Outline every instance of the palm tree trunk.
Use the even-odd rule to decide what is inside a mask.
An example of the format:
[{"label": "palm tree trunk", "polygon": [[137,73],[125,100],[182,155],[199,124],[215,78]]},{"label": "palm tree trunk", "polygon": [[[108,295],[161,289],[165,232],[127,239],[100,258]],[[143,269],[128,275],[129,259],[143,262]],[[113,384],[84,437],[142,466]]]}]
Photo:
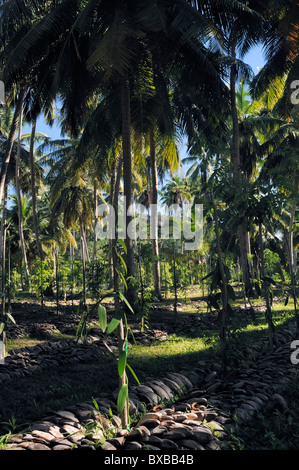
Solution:
[{"label": "palm tree trunk", "polygon": [[15,178],[15,182],[17,195],[18,205],[19,230],[19,234],[22,253],[24,265],[25,275],[26,284],[29,285],[30,279],[26,252],[24,236],[23,228],[22,205],[22,201],[20,188],[19,183],[19,165],[20,161],[21,141],[23,111],[22,107],[21,110],[19,120],[19,132],[18,136],[17,155],[16,161]]},{"label": "palm tree trunk", "polygon": [[[6,298],[6,281],[5,283],[6,275],[6,251],[7,229],[6,219],[7,209],[8,187],[8,182],[5,185],[5,191],[4,195],[3,208],[1,224],[1,237],[0,241],[1,253],[2,277],[2,312],[4,317],[5,312]],[[10,272],[9,275],[10,278]],[[10,265],[9,268],[10,270]]]},{"label": "palm tree trunk", "polygon": [[94,180],[93,196],[94,200],[94,231],[93,248],[92,263],[93,267],[93,271],[92,275],[94,279],[94,264],[96,259],[97,243],[96,227],[97,223],[97,183],[95,178]]},{"label": "palm tree trunk", "polygon": [[268,286],[265,277],[265,269],[264,254],[262,234],[262,224],[263,223],[259,222],[259,240],[260,262],[260,266],[261,276],[264,288],[265,297],[266,303],[266,319],[268,323],[268,335],[270,348],[272,349],[274,344],[274,337],[275,331],[273,322],[272,318],[272,314],[269,297]]},{"label": "palm tree trunk", "polygon": [[296,212],[297,198],[299,177],[296,174],[295,181],[295,195],[293,199],[292,203],[288,233],[288,240],[289,262],[289,267],[291,282],[291,286],[294,304],[296,327],[297,334],[299,332],[299,317],[297,309],[296,285],[296,265],[294,253],[294,239],[293,241],[294,233],[293,235],[295,216]]},{"label": "palm tree trunk", "polygon": [[5,187],[3,205],[2,215],[1,224],[0,241],[0,245],[1,255],[0,253],[1,260],[3,259],[4,243],[3,244],[5,227],[6,222],[7,204],[8,189],[8,185],[6,182]]},{"label": "palm tree trunk", "polygon": [[90,262],[90,258],[89,254],[88,245],[86,237],[86,232],[84,228],[83,230],[83,236],[84,246],[85,258],[88,263]]},{"label": "palm tree trunk", "polygon": [[[112,260],[113,276],[112,274],[113,282],[113,286],[114,294],[119,292],[118,258],[116,250],[117,246],[117,240],[118,234],[116,231],[115,238],[111,240],[111,250]],[[118,225],[117,217],[118,219],[118,197],[120,178],[121,168],[119,167],[115,185],[114,189],[111,194],[112,198],[111,199],[113,207],[115,211],[115,225]],[[119,354],[124,350],[126,345],[125,334],[124,322],[121,318],[117,331],[118,339],[118,348]],[[127,428],[129,420],[128,409],[126,404],[120,415],[122,426],[124,429]],[[121,307],[119,296],[115,294],[114,301],[115,315],[119,314]],[[119,391],[121,387],[127,383],[127,378],[125,372],[122,377],[119,377]]]},{"label": "palm tree trunk", "polygon": [[218,216],[214,199],[213,195],[211,193],[211,199],[213,210],[213,216],[215,224],[216,243],[217,247],[218,259],[219,270],[221,279],[222,305],[222,314],[220,332],[220,338],[223,343],[226,341],[227,316],[228,304],[228,300],[227,283],[225,274],[224,269],[222,257],[222,251],[220,243],[220,238],[218,220]]},{"label": "palm tree trunk", "polygon": [[86,305],[86,263],[85,252],[84,233],[84,229],[82,225],[80,223],[80,239],[81,251],[82,271],[82,280],[83,298],[83,302],[84,308]]},{"label": "palm tree trunk", "polygon": [[16,105],[8,139],[7,143],[3,162],[1,167],[0,178],[0,205],[2,201],[4,194],[7,172],[11,156],[17,130],[21,114],[22,106],[25,93],[25,89],[23,87],[20,91],[18,99]]},{"label": "palm tree trunk", "polygon": [[[118,199],[119,193],[120,183],[122,172],[122,159],[118,157],[117,168],[116,167],[116,161],[114,162],[111,173],[110,178],[110,194],[109,198],[110,204],[114,209],[116,216],[117,216]],[[115,245],[115,240],[109,238],[109,288],[114,288],[114,272],[115,274],[112,250]]]},{"label": "palm tree trunk", "polygon": [[2,262],[2,313],[4,318],[5,313],[6,297],[6,284],[5,280],[6,276],[6,238],[7,230],[5,226],[4,230],[3,239]]},{"label": "palm tree trunk", "polygon": [[158,176],[156,158],[155,145],[154,126],[151,126],[150,133],[150,153],[151,175],[152,186],[151,191],[152,192],[151,197],[151,214],[152,230],[151,237],[152,241],[153,257],[153,272],[155,291],[156,294],[159,299],[162,300],[161,289],[161,280],[160,265],[159,254],[158,231],[158,212],[157,208],[158,200]]},{"label": "palm tree trunk", "polygon": [[11,302],[11,254],[10,245],[10,241],[8,241],[8,277],[7,294],[8,308],[10,308]]},{"label": "palm tree trunk", "polygon": [[[114,207],[115,195],[115,182],[116,163],[115,158],[112,163],[112,165],[110,177],[110,187],[109,202],[112,207]],[[113,275],[114,277],[113,262],[112,250],[113,248],[113,241],[110,237],[109,240],[109,288],[113,288]]]},{"label": "palm tree trunk", "polygon": [[[239,136],[239,126],[236,101],[236,67],[235,63],[231,66],[230,75],[230,92],[231,108],[233,128],[232,158],[233,180],[237,195],[242,191],[241,183],[240,149]],[[242,221],[238,226],[239,245],[240,255],[240,262],[245,290],[245,295],[250,296],[251,287],[248,263],[248,249],[246,221]],[[233,48],[232,59],[236,61],[236,48]]]},{"label": "palm tree trunk", "polygon": [[44,254],[42,248],[40,237],[37,206],[36,193],[35,169],[34,164],[34,145],[36,130],[36,120],[32,121],[32,126],[29,155],[30,161],[31,185],[32,204],[33,218],[34,229],[36,240],[38,256],[42,262],[44,259]]},{"label": "palm tree trunk", "polygon": [[57,315],[59,312],[59,252],[57,247],[55,250],[54,259],[55,257],[55,270],[56,288],[56,309]]},{"label": "palm tree trunk", "polygon": [[[126,228],[125,241],[127,253],[126,254],[127,278],[134,277],[135,273],[133,243],[132,239],[128,236],[127,229],[132,220],[132,216],[130,212],[132,201],[132,168],[131,145],[131,127],[130,104],[130,93],[129,82],[127,78],[121,77],[121,101],[122,123],[122,138],[123,160],[123,174],[125,203],[126,219]],[[129,281],[128,283],[128,289],[126,293],[129,303],[133,306],[137,297],[136,290]]]}]

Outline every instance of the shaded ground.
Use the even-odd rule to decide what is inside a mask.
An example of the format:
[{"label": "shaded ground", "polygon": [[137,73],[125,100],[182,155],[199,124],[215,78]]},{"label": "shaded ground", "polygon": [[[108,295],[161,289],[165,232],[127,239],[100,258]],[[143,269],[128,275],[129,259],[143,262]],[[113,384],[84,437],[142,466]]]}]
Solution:
[{"label": "shaded ground", "polygon": [[[81,351],[82,355],[76,362],[77,353],[71,345],[68,350],[66,360],[59,361],[59,353],[53,356],[54,362],[41,360],[36,361],[39,367],[34,372],[1,384],[0,399],[1,418],[0,435],[10,430],[18,430],[58,409],[71,406],[75,403],[88,400],[104,392],[108,394],[115,392],[118,381],[117,372],[110,358],[101,354],[95,349],[91,349],[87,355]],[[143,357],[141,362],[136,356],[131,358],[134,370],[140,372],[140,379],[144,380],[152,371],[155,377],[162,376],[165,370],[177,370],[186,364],[187,356],[189,365],[201,359],[201,351],[179,353],[173,356],[171,362],[157,355],[157,341],[168,339],[174,332],[183,336],[171,337],[172,347],[185,335],[192,337],[202,334],[207,335],[218,330],[218,312],[209,312],[199,315],[187,313],[186,307],[181,301],[177,308],[181,309],[177,322],[174,322],[173,304],[165,302],[154,309],[151,314],[151,324],[154,328],[136,337],[139,344],[149,345],[150,355]],[[19,302],[13,306],[13,314],[18,324],[8,326],[8,337],[26,343],[30,340],[41,347],[46,345],[49,340],[57,342],[57,347],[64,342],[73,341],[80,318],[79,312],[70,305],[61,305],[57,313],[55,306],[46,306],[42,311],[39,305],[29,302]],[[250,321],[246,308],[238,306],[235,310],[238,320],[243,319],[244,324]],[[202,306],[202,299],[192,299],[192,307],[196,309]],[[90,327],[95,326],[97,315],[95,310],[90,317]],[[90,330],[92,335],[96,337],[100,334],[96,326]],[[240,348],[235,366],[232,362],[232,370],[240,365]],[[241,439],[247,439],[247,430],[242,426],[243,435]],[[255,310],[263,314],[263,304]],[[213,358],[215,352],[212,347],[209,355]],[[262,422],[258,425],[266,428]]]}]

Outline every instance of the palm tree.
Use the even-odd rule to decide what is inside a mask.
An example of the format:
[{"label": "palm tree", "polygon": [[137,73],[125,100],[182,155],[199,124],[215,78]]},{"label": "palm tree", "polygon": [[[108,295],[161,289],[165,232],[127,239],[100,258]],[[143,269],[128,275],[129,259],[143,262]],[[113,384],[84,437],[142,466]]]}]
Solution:
[{"label": "palm tree", "polygon": [[[237,105],[236,88],[236,83],[238,75],[241,71],[246,78],[250,76],[250,71],[246,65],[239,60],[238,56],[243,57],[253,45],[258,43],[264,36],[265,19],[269,6],[268,2],[248,2],[242,1],[233,3],[227,14],[228,21],[223,25],[225,40],[221,46],[227,54],[229,58],[228,66],[229,76],[230,102],[230,111],[232,123],[231,161],[234,185],[236,190],[236,194],[239,194],[244,184],[244,176],[241,165],[240,144],[240,134]],[[240,259],[244,282],[246,295],[249,295],[251,290],[250,279],[248,268],[248,243],[247,230],[245,220],[240,220],[238,228]]]},{"label": "palm tree", "polygon": [[266,62],[264,66],[252,81],[252,94],[257,99],[267,91],[273,93],[277,88],[280,89],[282,82],[284,87],[282,95],[277,108],[282,116],[286,117],[290,117],[293,106],[291,96],[294,91],[291,84],[298,79],[298,66],[299,62],[298,47],[298,33],[299,11],[297,2],[290,0],[281,0],[275,2],[265,25],[265,33],[263,37],[264,54]]},{"label": "palm tree", "polygon": [[[131,122],[130,109],[132,89],[132,70],[137,67],[140,60],[147,52],[144,41],[146,34],[149,43],[158,42],[167,30],[174,32],[166,37],[173,51],[172,60],[177,60],[180,49],[193,51],[193,58],[199,52],[200,62],[209,65],[202,43],[214,29],[212,23],[202,13],[187,5],[184,9],[173,9],[172,3],[147,4],[137,5],[131,2],[117,3],[114,11],[109,2],[101,2],[100,6],[94,0],[80,6],[74,1],[66,1],[52,8],[49,4],[43,17],[37,1],[29,4],[36,11],[37,21],[15,48],[7,61],[6,72],[10,78],[9,72],[14,73],[26,62],[27,70],[30,57],[31,75],[35,72],[32,56],[40,69],[50,62],[57,50],[61,51],[57,68],[55,84],[62,92],[62,97],[70,125],[74,130],[87,108],[88,98],[99,87],[105,93],[105,83],[119,89],[119,101],[122,105],[122,118],[121,127],[123,147],[124,180],[124,191],[128,208],[132,200],[131,161]],[[127,253],[128,275],[133,273],[133,258],[131,242],[127,236]],[[3,19],[11,19],[8,8]],[[44,48],[47,37],[47,45],[52,44],[51,50]],[[52,24],[60,25],[53,31]],[[184,60],[184,53],[178,59]],[[89,31],[94,31],[90,36]],[[40,61],[36,61],[39,55]],[[80,86],[84,83],[85,87]]]},{"label": "palm tree", "polygon": [[13,147],[15,141],[17,130],[19,126],[25,93],[25,89],[21,87],[16,103],[15,107],[14,116],[11,125],[4,156],[1,167],[0,178],[0,204],[3,200],[5,188],[7,173],[12,153]]}]

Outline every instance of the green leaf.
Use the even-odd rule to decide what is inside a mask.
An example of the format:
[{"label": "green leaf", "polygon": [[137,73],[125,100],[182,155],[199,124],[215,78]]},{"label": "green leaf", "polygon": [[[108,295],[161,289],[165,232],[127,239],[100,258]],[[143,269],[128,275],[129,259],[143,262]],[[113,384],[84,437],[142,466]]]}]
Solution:
[{"label": "green leaf", "polygon": [[121,278],[126,290],[127,290],[128,287],[127,284],[126,280],[123,274],[124,273],[122,273],[119,271],[117,271],[119,275]]},{"label": "green leaf", "polygon": [[128,386],[129,385],[125,384],[121,386],[118,396],[117,401],[117,411],[119,415],[120,415],[123,410],[125,405],[128,398]]},{"label": "green leaf", "polygon": [[129,326],[128,329],[127,327],[128,333],[129,331],[132,336],[133,341],[136,346],[137,344],[135,338],[135,337],[131,328]]},{"label": "green leaf", "polygon": [[119,239],[119,241],[123,248],[125,253],[127,254],[127,248],[125,243],[123,239]]},{"label": "green leaf", "polygon": [[99,321],[102,331],[105,332],[107,327],[107,315],[106,308],[100,304],[98,307],[98,313]]},{"label": "green leaf", "polygon": [[107,330],[107,334],[109,334],[113,332],[119,324],[122,318],[122,312],[120,312],[114,316],[108,326]]},{"label": "green leaf", "polygon": [[122,301],[126,304],[130,311],[134,314],[134,311],[130,304],[123,294],[120,292],[119,291],[119,296]]},{"label": "green leaf", "polygon": [[16,322],[12,315],[8,312],[6,312],[5,315],[7,315],[8,318],[15,324],[16,324]]},{"label": "green leaf", "polygon": [[139,386],[140,384],[139,379],[137,377],[135,373],[131,367],[130,368],[129,364],[127,364],[127,367],[130,372],[131,373],[138,384]]},{"label": "green leaf", "polygon": [[121,261],[123,265],[125,271],[127,274],[127,266],[124,259],[123,258],[120,253],[117,252],[117,255],[118,257]]},{"label": "green leaf", "polygon": [[127,359],[127,354],[125,350],[122,350],[120,353],[119,357],[118,366],[118,372],[120,377],[124,377],[123,376],[125,370]]},{"label": "green leaf", "polygon": [[0,333],[1,335],[4,329],[5,325],[6,324],[2,323],[0,325]]}]

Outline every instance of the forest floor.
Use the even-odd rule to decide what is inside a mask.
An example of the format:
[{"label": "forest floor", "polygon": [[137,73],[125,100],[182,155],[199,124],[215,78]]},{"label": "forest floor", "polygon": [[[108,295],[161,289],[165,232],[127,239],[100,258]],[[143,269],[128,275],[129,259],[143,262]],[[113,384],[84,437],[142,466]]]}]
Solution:
[{"label": "forest floor", "polygon": [[[53,301],[47,300],[43,308],[34,298],[25,295],[12,304],[12,313],[16,323],[7,325],[7,344],[8,356],[5,364],[0,366],[0,444],[6,442],[5,436],[19,432],[35,421],[40,420],[55,410],[61,410],[80,402],[88,401],[102,393],[113,395],[118,385],[117,371],[111,358],[101,349],[100,356],[91,346],[102,341],[103,337],[97,323],[97,315],[91,304],[89,323],[89,340],[91,349],[87,355],[83,350],[76,350],[74,339],[81,316],[77,305],[69,301],[61,301],[58,308]],[[129,336],[129,348],[128,361],[142,384],[150,377],[159,378],[170,372],[192,369],[199,363],[205,364],[214,363],[220,352],[218,312],[207,310],[206,302],[195,287],[180,298],[177,307],[177,316],[174,311],[173,298],[152,305],[148,320],[148,328],[141,334],[138,322],[133,316],[129,318],[136,342]],[[278,449],[299,450],[299,407],[297,397],[299,381],[296,372],[291,382],[284,380],[284,366],[278,372],[282,377],[280,388],[281,406],[276,409],[265,407],[258,411],[253,422],[235,426],[228,445],[233,449]],[[267,336],[267,325],[265,319],[265,306],[262,299],[253,299],[255,318],[251,316],[249,308],[241,297],[234,302],[233,314],[229,320],[227,351],[228,360],[225,365],[225,377],[233,377],[236,371],[246,373],[258,360],[252,346]],[[277,294],[272,305],[274,322],[278,331],[288,330],[293,321],[294,314],[292,304],[284,305],[284,299]],[[17,374],[9,377],[9,359],[16,359],[20,354],[22,359],[22,369],[16,369],[16,361],[13,368]],[[48,344],[57,344],[56,355],[46,355]],[[108,312],[113,313],[112,298],[105,301]],[[271,367],[275,369],[277,358],[274,354]],[[285,375],[289,374],[289,368],[285,366]],[[113,336],[109,343],[114,348]],[[241,381],[236,374],[236,384]],[[32,362],[26,356],[29,351]]]}]

